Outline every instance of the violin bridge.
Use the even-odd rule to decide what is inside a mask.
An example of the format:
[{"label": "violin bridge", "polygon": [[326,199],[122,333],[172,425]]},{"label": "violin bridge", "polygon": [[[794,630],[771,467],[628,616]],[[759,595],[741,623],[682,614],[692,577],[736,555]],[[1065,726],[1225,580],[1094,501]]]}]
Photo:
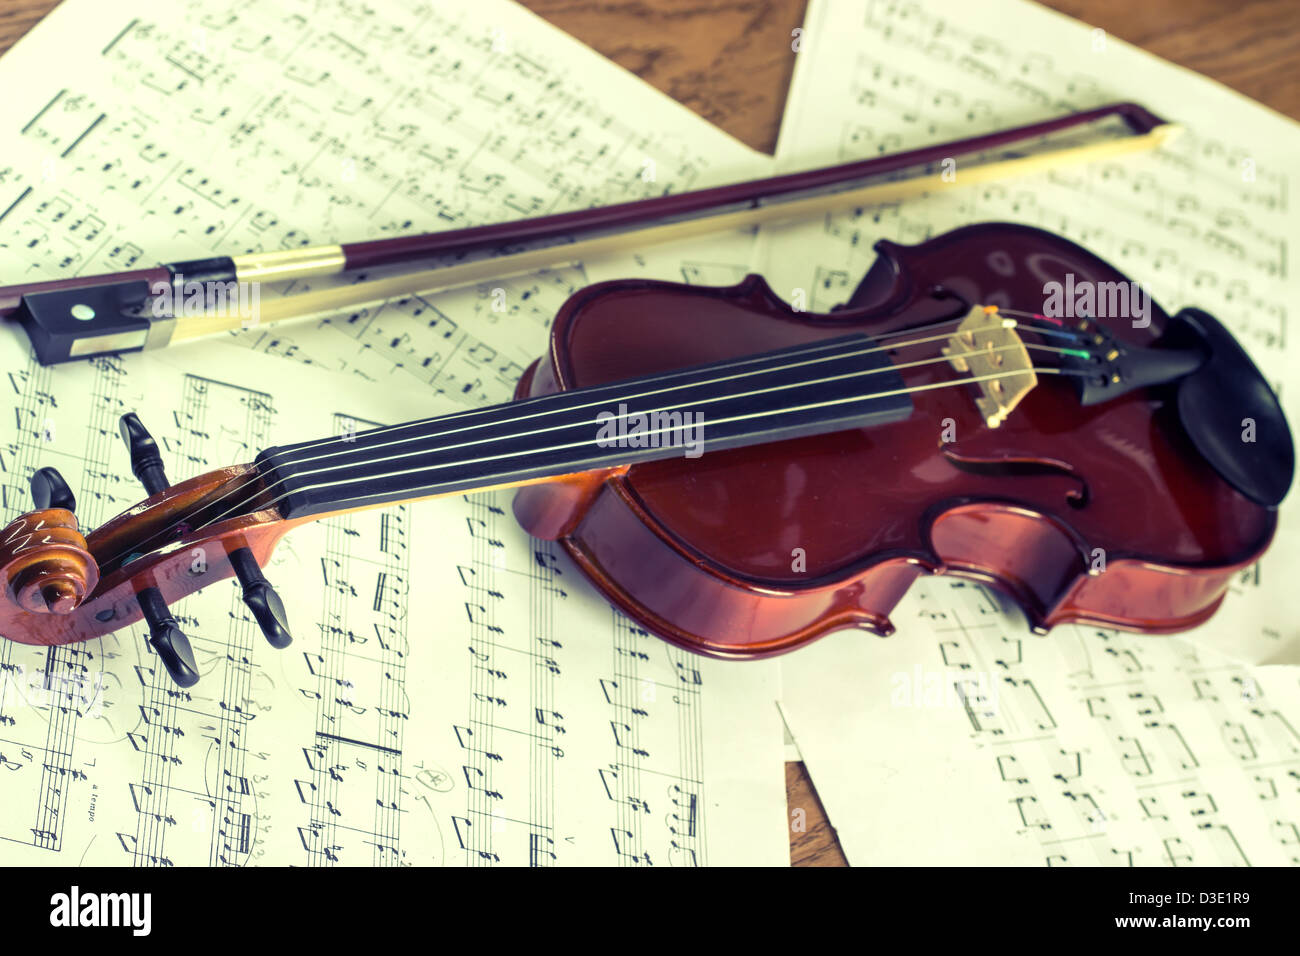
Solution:
[{"label": "violin bridge", "polygon": [[977,306],[973,307],[957,328],[942,351],[956,371],[970,373],[981,393],[975,402],[988,427],[997,428],[1038,382],[1028,351],[1016,330],[1016,322],[998,314],[996,306]]}]

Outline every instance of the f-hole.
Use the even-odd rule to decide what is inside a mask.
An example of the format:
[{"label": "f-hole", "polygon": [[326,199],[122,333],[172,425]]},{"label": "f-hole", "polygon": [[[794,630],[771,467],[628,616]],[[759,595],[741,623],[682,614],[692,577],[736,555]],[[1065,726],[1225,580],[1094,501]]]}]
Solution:
[{"label": "f-hole", "polygon": [[955,468],[970,474],[995,477],[1028,477],[1057,476],[1067,478],[1075,484],[1075,488],[1067,492],[1064,497],[1068,506],[1076,510],[1081,510],[1087,507],[1091,499],[1090,489],[1085,479],[1066,463],[1049,459],[1008,458],[1004,459],[981,459],[962,456],[945,448],[942,453]]}]

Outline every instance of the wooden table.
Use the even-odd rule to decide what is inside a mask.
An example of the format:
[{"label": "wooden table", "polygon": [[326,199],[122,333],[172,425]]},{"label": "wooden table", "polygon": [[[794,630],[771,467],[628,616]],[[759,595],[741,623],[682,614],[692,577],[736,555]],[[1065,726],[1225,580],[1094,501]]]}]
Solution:
[{"label": "wooden table", "polygon": [[[794,60],[790,50],[791,31],[802,23],[806,0],[742,0],[704,5],[688,4],[681,0],[607,0],[600,4],[570,0],[520,0],[526,6],[753,147],[773,152]],[[1088,23],[1159,56],[1205,74],[1289,116],[1300,120],[1300,4],[1293,0],[1046,0],[1045,5]]]},{"label": "wooden table", "polygon": [[[791,31],[801,24],[807,0],[736,0],[704,5],[671,0],[521,0],[526,6],[754,148],[769,152],[774,149],[794,60],[790,47]],[[1300,117],[1300,3],[1290,0],[1051,0],[1046,4],[1162,57],[1205,74],[1295,119]],[[806,831],[790,835],[792,865],[845,865],[845,859],[802,763],[786,764],[788,807],[806,811]],[[57,0],[0,0],[0,52],[6,50],[57,4]]]}]

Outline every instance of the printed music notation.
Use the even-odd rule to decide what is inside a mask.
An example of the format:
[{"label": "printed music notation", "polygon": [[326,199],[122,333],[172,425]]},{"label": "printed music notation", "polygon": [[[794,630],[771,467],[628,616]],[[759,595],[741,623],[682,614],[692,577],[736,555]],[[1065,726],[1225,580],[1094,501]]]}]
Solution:
[{"label": "printed music notation", "polygon": [[[733,861],[781,863],[787,856],[775,715],[775,670],[695,661],[621,619],[584,581],[556,546],[527,538],[509,513],[509,495],[498,493],[361,512],[301,527],[283,541],[265,571],[285,601],[295,640],[284,652],[268,647],[232,582],[216,585],[172,608],[193,644],[202,678],[194,688],[180,691],[157,666],[143,624],[86,644],[47,649],[0,640],[0,802],[8,808],[0,835],[5,861],[143,865],[570,865],[576,863],[683,865]],[[324,403],[337,376],[221,344],[209,348],[202,377],[150,355],[41,369],[18,332],[10,329],[0,342],[15,414],[0,434],[3,497],[10,515],[30,506],[26,482],[36,468],[55,464],[78,495],[78,520],[91,529],[140,499],[115,423],[120,413],[138,408],[160,444],[173,481],[254,457],[261,447],[429,414],[438,400],[360,384]],[[710,814],[708,807],[743,805],[735,814]]]},{"label": "printed music notation", "polygon": [[[636,98],[667,122],[629,124],[617,98],[590,86],[592,53],[543,29],[512,4],[491,3],[445,10],[427,3],[396,0],[374,6],[277,0],[271,3],[139,4],[102,20],[111,30],[87,67],[84,85],[54,88],[15,129],[34,153],[51,162],[36,165],[51,185],[93,203],[103,193],[166,225],[132,223],[136,242],[185,241],[210,253],[284,248],[462,226],[676,191],[695,185],[709,161],[689,139],[705,129],[641,92]],[[43,267],[74,241],[121,229],[96,216],[30,254],[29,268]],[[78,216],[75,201],[51,190],[24,200],[45,222],[71,228]],[[340,37],[366,38],[363,50]]]},{"label": "printed music notation", "polygon": [[[1275,544],[1262,561],[1240,574],[1216,618],[1181,637],[1147,637],[1069,626],[1039,639],[982,588],[947,580],[919,581],[893,615],[898,634],[867,649],[833,638],[783,661],[783,709],[851,863],[955,862],[1042,865],[1300,865],[1300,685],[1294,668],[1251,665],[1300,663],[1300,638],[1287,589],[1296,568],[1297,506],[1285,503]],[[1026,4],[1002,0],[973,9],[935,2],[814,2],[805,28],[810,57],[800,56],[777,158],[791,168],[922,145],[1119,100],[1136,100],[1188,130],[1158,152],[979,186],[956,189],[829,216],[821,224],[763,230],[760,259],[778,291],[802,286],[819,312],[846,300],[872,261],[877,238],[915,244],[963,223],[1002,220],[1038,225],[1087,246],[1145,285],[1170,312],[1191,304],[1210,310],[1232,328],[1271,380],[1285,385],[1295,354],[1288,327],[1292,285],[1286,253],[1298,239],[1291,207],[1295,184],[1284,146],[1300,143],[1295,125],[1124,45]],[[989,22],[1017,22],[1017,44],[988,35]],[[946,795],[927,815],[907,800],[930,791]],[[813,251],[801,263],[779,253],[792,242]],[[1295,422],[1294,388],[1279,390]]]},{"label": "printed music notation", "polygon": [[[1272,382],[1285,383],[1296,351],[1287,334],[1291,285],[1286,252],[1300,237],[1290,205],[1295,182],[1278,144],[1300,141],[1296,127],[1208,82],[1191,78],[1111,38],[1094,51],[1091,31],[1014,0],[998,0],[1006,15],[1041,32],[1032,53],[989,36],[981,15],[914,0],[812,4],[807,35],[821,38],[818,54],[799,60],[777,160],[792,167],[873,153],[880,131],[890,130],[890,149],[912,147],[1132,98],[1185,128],[1180,137],[1150,154],[1057,169],[1007,182],[962,187],[959,165],[955,187],[912,199],[851,210],[814,224],[762,229],[757,259],[779,295],[803,287],[815,312],[844,302],[876,257],[872,245],[881,238],[912,244],[974,221],[1009,221],[1035,225],[1080,243],[1144,286],[1171,313],[1193,304],[1214,314],[1233,331]],[[1262,561],[1263,573],[1240,587],[1264,598],[1236,605],[1248,637],[1229,650],[1245,660],[1300,663],[1300,635],[1280,593],[1295,555],[1286,540],[1300,521],[1300,511],[1291,503],[1282,509],[1279,543]],[[1293,388],[1278,389],[1293,421],[1300,415]],[[1115,82],[1129,75],[1145,78],[1141,96]],[[780,254],[792,244],[811,251],[803,258]],[[1215,636],[1216,621],[1197,632]]]},{"label": "printed music notation", "polygon": [[[366,5],[296,1],[169,4],[140,0],[111,12],[91,3],[69,3],[47,22],[3,61],[22,78],[27,97],[0,105],[0,123],[13,147],[0,170],[0,275],[6,282],[126,269],[153,262],[383,237],[499,221],[680,191],[760,171],[767,161],[520,8],[505,1],[449,7],[408,0]],[[523,367],[540,354],[546,325],[570,292],[588,281],[580,265],[469,289],[401,299],[304,323],[230,333],[243,346],[370,380],[420,386],[465,405],[505,400]],[[39,54],[40,41],[74,20],[83,55],[65,48],[60,57],[80,61],[82,72],[52,71]],[[319,289],[335,279],[268,285],[262,297]],[[679,267],[664,262],[659,273],[672,276]]]},{"label": "printed music notation", "polygon": [[587,283],[581,267],[570,267],[429,296],[412,295],[317,321],[307,332],[293,326],[249,330],[231,337],[233,343],[271,355],[313,365],[367,381],[414,387],[471,407],[508,401],[524,369],[545,350],[551,320],[569,295]]},{"label": "printed music notation", "polygon": [[[953,845],[943,845],[926,831],[946,811],[889,818],[887,829],[850,812],[837,827],[850,859],[882,861],[924,858],[935,862],[976,861],[1065,866],[1300,865],[1300,683],[1293,668],[1261,669],[1236,664],[1178,637],[1159,638],[1072,626],[1059,627],[1046,637],[1029,635],[1019,617],[978,585],[933,578],[918,582],[893,615],[900,632],[872,655],[830,642],[783,666],[784,707],[803,754],[813,768],[832,820],[841,801],[863,799],[884,785],[923,792],[915,751],[875,740],[904,740],[935,764],[953,792],[960,792],[971,811]],[[849,691],[875,701],[860,723],[834,716],[839,708],[855,709],[845,696]],[[857,767],[836,766],[827,746],[849,740],[862,756]],[[827,688],[824,677],[829,667],[844,675]],[[848,731],[871,726],[872,741]],[[868,661],[878,676],[864,677]]]},{"label": "printed music notation", "polygon": [[[493,865],[783,863],[787,858],[772,669],[690,665],[666,646],[626,624],[582,582],[556,547],[527,539],[510,518],[506,494],[362,513],[301,528],[283,542],[266,572],[286,602],[296,642],[281,653],[267,647],[231,585],[211,589],[174,609],[195,646],[203,680],[179,692],[157,671],[141,627],[92,643],[46,652],[1,640],[0,753],[5,859],[146,865]],[[0,74],[21,75],[24,94],[0,105],[9,151],[0,169],[0,276],[7,281],[133,268],[150,262],[449,228],[692,188],[753,171],[752,153],[512,3],[443,6],[419,2],[170,4],[141,0],[113,10],[87,0],[67,0],[0,63]],[[18,332],[2,339],[16,419],[0,445],[6,513],[28,508],[27,479],[35,468],[56,464],[78,494],[83,523],[91,528],[142,497],[115,432],[120,414],[139,409],[159,440],[173,481],[252,457],[267,444],[508,399],[522,368],[543,352],[548,325],[567,295],[589,280],[581,265],[432,296],[413,296],[297,325],[237,332],[224,344],[49,370],[31,364]],[[692,266],[652,258],[649,268],[671,277]],[[736,813],[707,815],[706,807],[738,805]],[[322,281],[263,293],[309,291]],[[611,798],[603,774],[621,775]]]},{"label": "printed music notation", "polygon": [[[1151,154],[1064,168],[1007,182],[963,188],[959,162],[953,187],[919,198],[830,215],[821,226],[766,230],[764,265],[777,289],[809,288],[818,310],[839,303],[838,290],[813,281],[812,268],[828,269],[856,284],[874,258],[873,243],[881,237],[912,244],[965,223],[1012,220],[1054,231],[1089,248],[1150,289],[1155,299],[1175,308],[1194,303],[1218,315],[1244,341],[1265,368],[1283,369],[1288,345],[1288,248],[1295,240],[1292,177],[1273,125],[1279,120],[1202,80],[1206,95],[1187,96],[1184,83],[1198,83],[1108,37],[1095,48],[1092,32],[1017,3],[1003,2],[1005,16],[1039,23],[1043,42],[1029,47],[989,36],[985,14],[911,0],[815,5],[808,24],[809,43],[818,38],[818,53],[800,58],[777,159],[787,168],[852,159],[976,134],[1132,98],[1186,129],[1180,136]],[[792,241],[821,250],[814,262],[778,253]],[[1117,84],[1125,77],[1143,77],[1140,90]]]},{"label": "printed music notation", "polygon": [[[468,712],[455,728],[459,767],[447,769],[464,780],[465,790],[449,836],[468,863],[497,863],[505,853],[526,854],[530,865],[550,866],[574,854],[621,865],[705,865],[715,852],[707,835],[720,824],[705,812],[713,786],[705,772],[705,735],[709,720],[709,683],[727,674],[665,644],[608,607],[600,611],[603,652],[593,653],[591,624],[574,627],[587,604],[584,585],[556,545],[533,540],[524,550],[511,547],[518,535],[501,495],[480,495],[459,504],[460,519],[447,526],[448,541],[464,540],[466,561],[455,568],[463,600],[471,691]],[[569,688],[585,687],[593,720],[580,719]],[[602,831],[595,845],[581,834],[584,824]],[[585,795],[575,800],[565,781]],[[511,603],[514,593],[527,601]]]}]

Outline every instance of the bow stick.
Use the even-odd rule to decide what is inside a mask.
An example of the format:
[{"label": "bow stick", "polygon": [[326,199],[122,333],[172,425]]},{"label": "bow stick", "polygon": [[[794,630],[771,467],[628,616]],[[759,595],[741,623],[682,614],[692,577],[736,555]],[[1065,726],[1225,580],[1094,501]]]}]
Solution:
[{"label": "bow stick", "polygon": [[[167,263],[148,269],[0,287],[0,315],[23,323],[41,365],[155,348],[215,333],[316,315],[405,295],[426,294],[703,234],[808,218],[847,208],[897,201],[955,184],[967,185],[1154,149],[1182,129],[1134,103],[1117,103],[1055,119],[889,155],[775,177],[539,217],[403,237]],[[487,253],[523,244],[530,249],[286,296],[260,304],[252,315],[237,294],[238,283],[279,282],[347,273],[384,266],[413,266],[440,257]],[[154,307],[159,301],[180,302],[193,282],[219,293],[217,306],[192,315]]]}]

